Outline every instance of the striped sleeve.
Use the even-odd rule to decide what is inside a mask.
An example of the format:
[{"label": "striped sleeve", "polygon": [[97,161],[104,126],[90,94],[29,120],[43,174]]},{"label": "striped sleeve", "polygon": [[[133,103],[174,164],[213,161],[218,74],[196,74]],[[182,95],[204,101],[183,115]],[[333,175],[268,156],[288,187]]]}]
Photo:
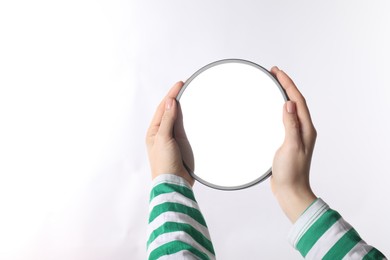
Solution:
[{"label": "striped sleeve", "polygon": [[366,260],[371,259],[386,259],[382,253],[362,240],[356,230],[341,217],[339,213],[333,210],[321,199],[317,199],[300,217],[296,222],[292,228],[289,235],[289,241],[292,246],[300,252],[305,259],[362,259]]},{"label": "striped sleeve", "polygon": [[150,195],[147,250],[148,259],[215,259],[215,254],[206,223],[195,199],[191,186],[182,178],[175,175],[167,174],[158,176],[154,179]]}]

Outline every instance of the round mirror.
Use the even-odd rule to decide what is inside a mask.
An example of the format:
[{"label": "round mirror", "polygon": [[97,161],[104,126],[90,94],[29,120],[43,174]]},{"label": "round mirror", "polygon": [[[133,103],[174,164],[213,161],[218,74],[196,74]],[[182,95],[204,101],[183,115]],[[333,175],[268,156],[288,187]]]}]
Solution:
[{"label": "round mirror", "polygon": [[282,119],[283,105],[288,98],[278,81],[264,68],[254,63],[245,60],[230,59],[214,62],[200,69],[186,81],[177,98],[182,110],[185,129],[195,157],[195,166],[192,170],[184,160],[185,166],[196,180],[210,187],[225,190],[234,190],[249,187],[264,180],[271,175],[271,168],[275,152],[281,145],[284,139],[284,129]]}]

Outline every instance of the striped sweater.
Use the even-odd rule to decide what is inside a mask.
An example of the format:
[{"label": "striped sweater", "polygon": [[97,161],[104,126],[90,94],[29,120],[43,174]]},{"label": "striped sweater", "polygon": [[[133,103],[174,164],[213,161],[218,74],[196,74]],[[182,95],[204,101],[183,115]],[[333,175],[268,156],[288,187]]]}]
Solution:
[{"label": "striped sweater", "polygon": [[[215,259],[215,254],[208,229],[205,221],[194,196],[191,186],[182,178],[169,174],[164,174],[154,179],[150,196],[148,234],[147,249],[148,259]],[[289,241],[293,247],[297,249],[305,259],[386,259],[383,254],[363,241],[355,230],[335,211],[329,208],[327,204],[318,198],[300,217],[293,226],[289,236]]]}]

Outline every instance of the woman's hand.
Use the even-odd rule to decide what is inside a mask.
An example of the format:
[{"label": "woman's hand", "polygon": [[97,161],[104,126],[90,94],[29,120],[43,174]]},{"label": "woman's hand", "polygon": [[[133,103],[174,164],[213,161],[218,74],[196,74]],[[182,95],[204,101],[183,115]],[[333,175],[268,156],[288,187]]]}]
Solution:
[{"label": "woman's hand", "polygon": [[272,169],[271,188],[281,207],[290,220],[293,224],[303,212],[316,198],[310,187],[309,177],[311,160],[315,144],[317,134],[313,124],[311,118],[306,102],[304,98],[288,75],[276,67],[272,67],[271,72],[278,80],[287,93],[290,100],[285,103],[283,110],[283,120],[285,128],[285,139],[283,144],[278,150],[275,155]]},{"label": "woman's hand", "polygon": [[180,106],[175,100],[183,85],[183,82],[177,82],[170,90],[167,95],[162,101],[158,107],[153,118],[147,133],[146,140],[147,147],[152,174],[153,179],[162,174],[174,174],[186,179],[192,187],[194,183],[194,180],[183,165],[183,158],[189,168],[194,170],[194,159],[191,147],[186,136],[183,125],[183,119]]}]

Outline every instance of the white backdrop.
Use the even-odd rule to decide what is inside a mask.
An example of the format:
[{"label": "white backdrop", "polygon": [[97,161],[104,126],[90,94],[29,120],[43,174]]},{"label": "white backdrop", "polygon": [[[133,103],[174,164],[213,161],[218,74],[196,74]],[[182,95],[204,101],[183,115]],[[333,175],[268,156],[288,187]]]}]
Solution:
[{"label": "white backdrop", "polygon": [[[390,143],[390,82],[389,78],[390,58],[390,5],[388,1],[186,1],[175,0],[131,1],[120,0],[106,1],[79,0],[61,1],[10,1],[0,1],[0,259],[144,259],[150,176],[144,141],[145,132],[157,104],[174,82],[188,78],[198,68],[212,61],[224,58],[241,58],[251,60],[268,68],[277,65],[291,75],[307,99],[319,134],[312,166],[312,185],[315,192],[336,209],[356,228],[363,238],[389,256],[390,209],[388,205],[390,177],[389,155]],[[278,207],[267,182],[247,190],[232,192],[215,191],[199,184],[195,185],[195,193],[208,223],[217,254],[219,259],[300,259],[300,255],[287,244],[286,237],[291,225]]]}]

